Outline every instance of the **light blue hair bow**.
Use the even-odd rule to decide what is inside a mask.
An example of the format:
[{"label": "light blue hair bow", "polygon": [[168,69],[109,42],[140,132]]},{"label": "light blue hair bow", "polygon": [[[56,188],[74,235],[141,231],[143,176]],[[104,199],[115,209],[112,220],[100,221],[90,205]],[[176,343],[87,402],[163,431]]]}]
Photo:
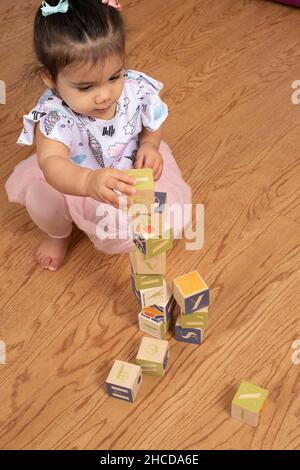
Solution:
[{"label": "light blue hair bow", "polygon": [[46,17],[52,14],[59,13],[65,13],[68,11],[69,5],[69,1],[67,0],[60,0],[57,6],[52,6],[48,5],[44,0],[42,3],[41,11],[43,16]]}]

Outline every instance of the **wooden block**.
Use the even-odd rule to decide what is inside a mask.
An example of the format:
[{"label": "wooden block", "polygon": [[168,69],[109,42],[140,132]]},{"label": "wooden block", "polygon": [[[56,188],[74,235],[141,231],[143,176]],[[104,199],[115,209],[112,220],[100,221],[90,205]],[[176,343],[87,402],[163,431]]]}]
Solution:
[{"label": "wooden block", "polygon": [[250,383],[243,381],[239,387],[237,392],[233,399],[231,409],[231,416],[235,419],[248,424],[255,427],[258,426],[259,418],[265,408],[266,404],[267,398],[269,394],[268,390],[262,388]]},{"label": "wooden block", "polygon": [[106,381],[106,387],[108,395],[115,398],[131,402],[134,402],[139,389],[142,382],[142,371],[140,366],[117,360],[114,363],[114,364]]},{"label": "wooden block", "polygon": [[142,372],[146,374],[159,376],[163,376],[165,372],[169,358],[168,342],[164,340],[154,339],[156,338],[143,337],[138,353],[136,360],[136,363],[142,367]]},{"label": "wooden block", "polygon": [[163,213],[167,198],[167,193],[163,192],[155,192],[155,199],[154,203],[156,207],[155,210],[155,212],[159,213]]},{"label": "wooden block", "polygon": [[180,324],[179,320],[177,320],[175,327],[175,337],[177,341],[185,342],[200,345],[203,341],[204,333],[204,329],[192,328],[183,328]]},{"label": "wooden block", "polygon": [[165,335],[170,328],[172,321],[172,314],[176,306],[176,302],[172,294],[171,289],[167,287],[167,301],[159,305],[148,306],[143,309],[139,316],[140,329],[145,332],[151,334],[151,335],[160,339],[163,339]]},{"label": "wooden block", "polygon": [[155,199],[154,192],[154,186],[153,173],[152,169],[130,169],[128,170],[122,170],[127,174],[133,178],[137,181],[136,186],[135,184],[136,193],[133,197],[133,204],[140,204],[150,206],[151,211],[151,205],[154,204]]},{"label": "wooden block", "polygon": [[[165,338],[166,330],[166,323],[165,323],[162,315],[157,310],[154,312],[150,312],[153,314],[149,315],[143,311],[139,313],[138,317],[140,330],[156,338],[161,339]],[[152,309],[152,307],[147,307],[144,309]]]},{"label": "wooden block", "polygon": [[135,252],[131,252],[129,254],[132,267],[134,272],[138,274],[146,274],[150,275],[153,274],[157,274],[166,275],[166,253],[162,253],[162,254],[153,258],[148,259],[141,253],[139,249],[136,249]]},{"label": "wooden block", "polygon": [[173,242],[173,233],[172,228],[168,227],[163,229],[163,233],[158,233],[154,225],[149,224],[148,226],[144,226],[134,232],[133,236],[133,240],[138,249],[144,254],[146,258],[152,258],[157,256],[168,251],[172,248]]},{"label": "wooden block", "polygon": [[164,279],[162,275],[154,274],[155,275],[140,274],[136,274],[135,272],[134,276],[135,288],[139,291],[145,289],[157,287],[159,287],[163,285],[163,279]]},{"label": "wooden block", "polygon": [[208,324],[208,307],[191,314],[186,314],[182,311],[179,320],[180,326],[183,328],[197,328],[203,329],[207,328]]},{"label": "wooden block", "polygon": [[161,302],[160,304],[156,304],[151,307],[157,310],[163,316],[165,323],[169,326],[172,320],[172,315],[176,306],[176,301],[173,295],[172,291],[168,286],[167,288],[167,298],[165,302]]},{"label": "wooden block", "polygon": [[136,289],[135,284],[134,272],[132,270],[131,275],[131,284],[133,293],[140,304],[141,305],[142,305],[140,292]]},{"label": "wooden block", "polygon": [[148,306],[164,304],[168,299],[167,298],[167,285],[164,279],[163,280],[163,286],[147,289],[143,289],[139,291],[138,290],[140,297],[140,301],[143,308]]},{"label": "wooden block", "polygon": [[182,276],[176,278],[173,282],[173,294],[183,313],[188,314],[201,310],[209,305],[209,289],[204,281],[197,271],[194,271],[189,273]]}]

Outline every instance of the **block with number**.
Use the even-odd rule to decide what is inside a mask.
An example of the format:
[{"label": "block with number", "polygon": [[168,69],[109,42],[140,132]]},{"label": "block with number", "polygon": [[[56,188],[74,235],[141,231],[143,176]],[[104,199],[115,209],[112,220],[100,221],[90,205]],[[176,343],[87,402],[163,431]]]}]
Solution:
[{"label": "block with number", "polygon": [[146,289],[141,289],[143,290],[138,291],[140,296],[140,301],[143,308],[154,305],[159,304],[157,305],[164,304],[168,299],[167,285],[164,279],[163,281],[163,285],[158,287]]},{"label": "block with number", "polygon": [[173,282],[173,294],[183,313],[186,314],[190,314],[201,310],[209,305],[209,289],[205,282],[196,270],[182,276],[176,278]]},{"label": "block with number", "polygon": [[154,194],[154,190],[153,169],[130,169],[128,170],[123,170],[126,174],[133,178],[137,181],[136,185],[133,187],[136,189],[136,193],[133,197],[133,204],[140,204],[144,205],[151,210],[151,205],[154,204],[155,198]]},{"label": "block with number", "polygon": [[159,311],[155,310],[151,307],[147,307],[138,315],[139,325],[139,329],[144,332],[156,338],[161,339],[165,338],[166,330],[166,324],[163,317]]},{"label": "block with number", "polygon": [[136,363],[141,366],[142,372],[146,374],[159,376],[163,376],[169,360],[169,355],[168,342],[164,340],[154,339],[156,338],[143,337],[138,353],[136,360]]},{"label": "block with number", "polygon": [[182,312],[179,318],[179,322],[181,327],[184,328],[198,328],[203,329],[207,328],[208,324],[208,307],[191,314],[186,314]]},{"label": "block with number", "polygon": [[142,374],[141,367],[135,364],[131,364],[123,361],[116,360],[106,381],[106,387],[108,395],[112,397],[130,402],[134,402],[139,389],[142,382]]},{"label": "block with number", "polygon": [[134,273],[134,278],[135,286],[136,290],[140,291],[144,289],[159,287],[163,285],[163,276],[158,274],[146,275],[148,274],[138,274]]},{"label": "block with number", "polygon": [[231,409],[231,415],[233,418],[248,424],[255,427],[258,425],[259,419],[266,407],[267,403],[267,399],[269,394],[268,390],[259,387],[253,384],[243,381],[238,389],[236,394],[233,399]]},{"label": "block with number", "polygon": [[183,328],[180,324],[179,320],[177,320],[175,327],[175,337],[177,341],[185,342],[199,345],[202,343],[204,335],[204,331],[203,329],[193,328]]},{"label": "block with number", "polygon": [[153,258],[146,258],[144,254],[138,249],[136,249],[135,252],[130,252],[129,256],[133,270],[137,274],[149,274],[147,275],[155,274],[159,274],[163,275],[166,274],[166,252]]}]

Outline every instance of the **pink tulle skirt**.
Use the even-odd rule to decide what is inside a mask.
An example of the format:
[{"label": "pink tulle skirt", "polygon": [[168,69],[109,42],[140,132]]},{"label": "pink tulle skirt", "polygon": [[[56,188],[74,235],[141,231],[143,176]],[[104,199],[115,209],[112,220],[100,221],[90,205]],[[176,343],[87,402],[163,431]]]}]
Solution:
[{"label": "pink tulle skirt", "polygon": [[[134,249],[133,239],[127,236],[128,230],[128,217],[126,212],[88,197],[73,196],[64,194],[66,205],[71,219],[90,239],[98,250],[110,254],[128,252]],[[163,157],[164,163],[164,168],[161,178],[155,182],[155,192],[167,192],[167,204],[170,205],[182,206],[191,204],[191,189],[182,178],[180,171],[168,145],[163,140],[160,147],[160,152]],[[34,154],[29,157],[18,164],[14,169],[7,181],[5,186],[9,201],[17,203],[26,206],[26,192],[28,187],[32,181],[38,179],[45,180],[43,173],[38,164],[37,154]],[[180,238],[179,234],[189,222],[185,217],[180,218],[172,224],[175,238]],[[117,238],[113,235],[116,224],[117,219],[118,236]],[[110,235],[105,237],[105,232]]]}]

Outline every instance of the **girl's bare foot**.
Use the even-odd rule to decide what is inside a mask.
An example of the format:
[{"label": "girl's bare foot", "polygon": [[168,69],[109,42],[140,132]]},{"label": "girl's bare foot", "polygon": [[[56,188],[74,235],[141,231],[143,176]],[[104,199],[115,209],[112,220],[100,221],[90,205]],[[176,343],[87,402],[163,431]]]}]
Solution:
[{"label": "girl's bare foot", "polygon": [[53,238],[47,235],[46,235],[44,239],[39,246],[36,253],[36,260],[39,265],[46,269],[52,271],[56,271],[62,264],[64,259],[70,242],[71,236],[64,238]]}]

